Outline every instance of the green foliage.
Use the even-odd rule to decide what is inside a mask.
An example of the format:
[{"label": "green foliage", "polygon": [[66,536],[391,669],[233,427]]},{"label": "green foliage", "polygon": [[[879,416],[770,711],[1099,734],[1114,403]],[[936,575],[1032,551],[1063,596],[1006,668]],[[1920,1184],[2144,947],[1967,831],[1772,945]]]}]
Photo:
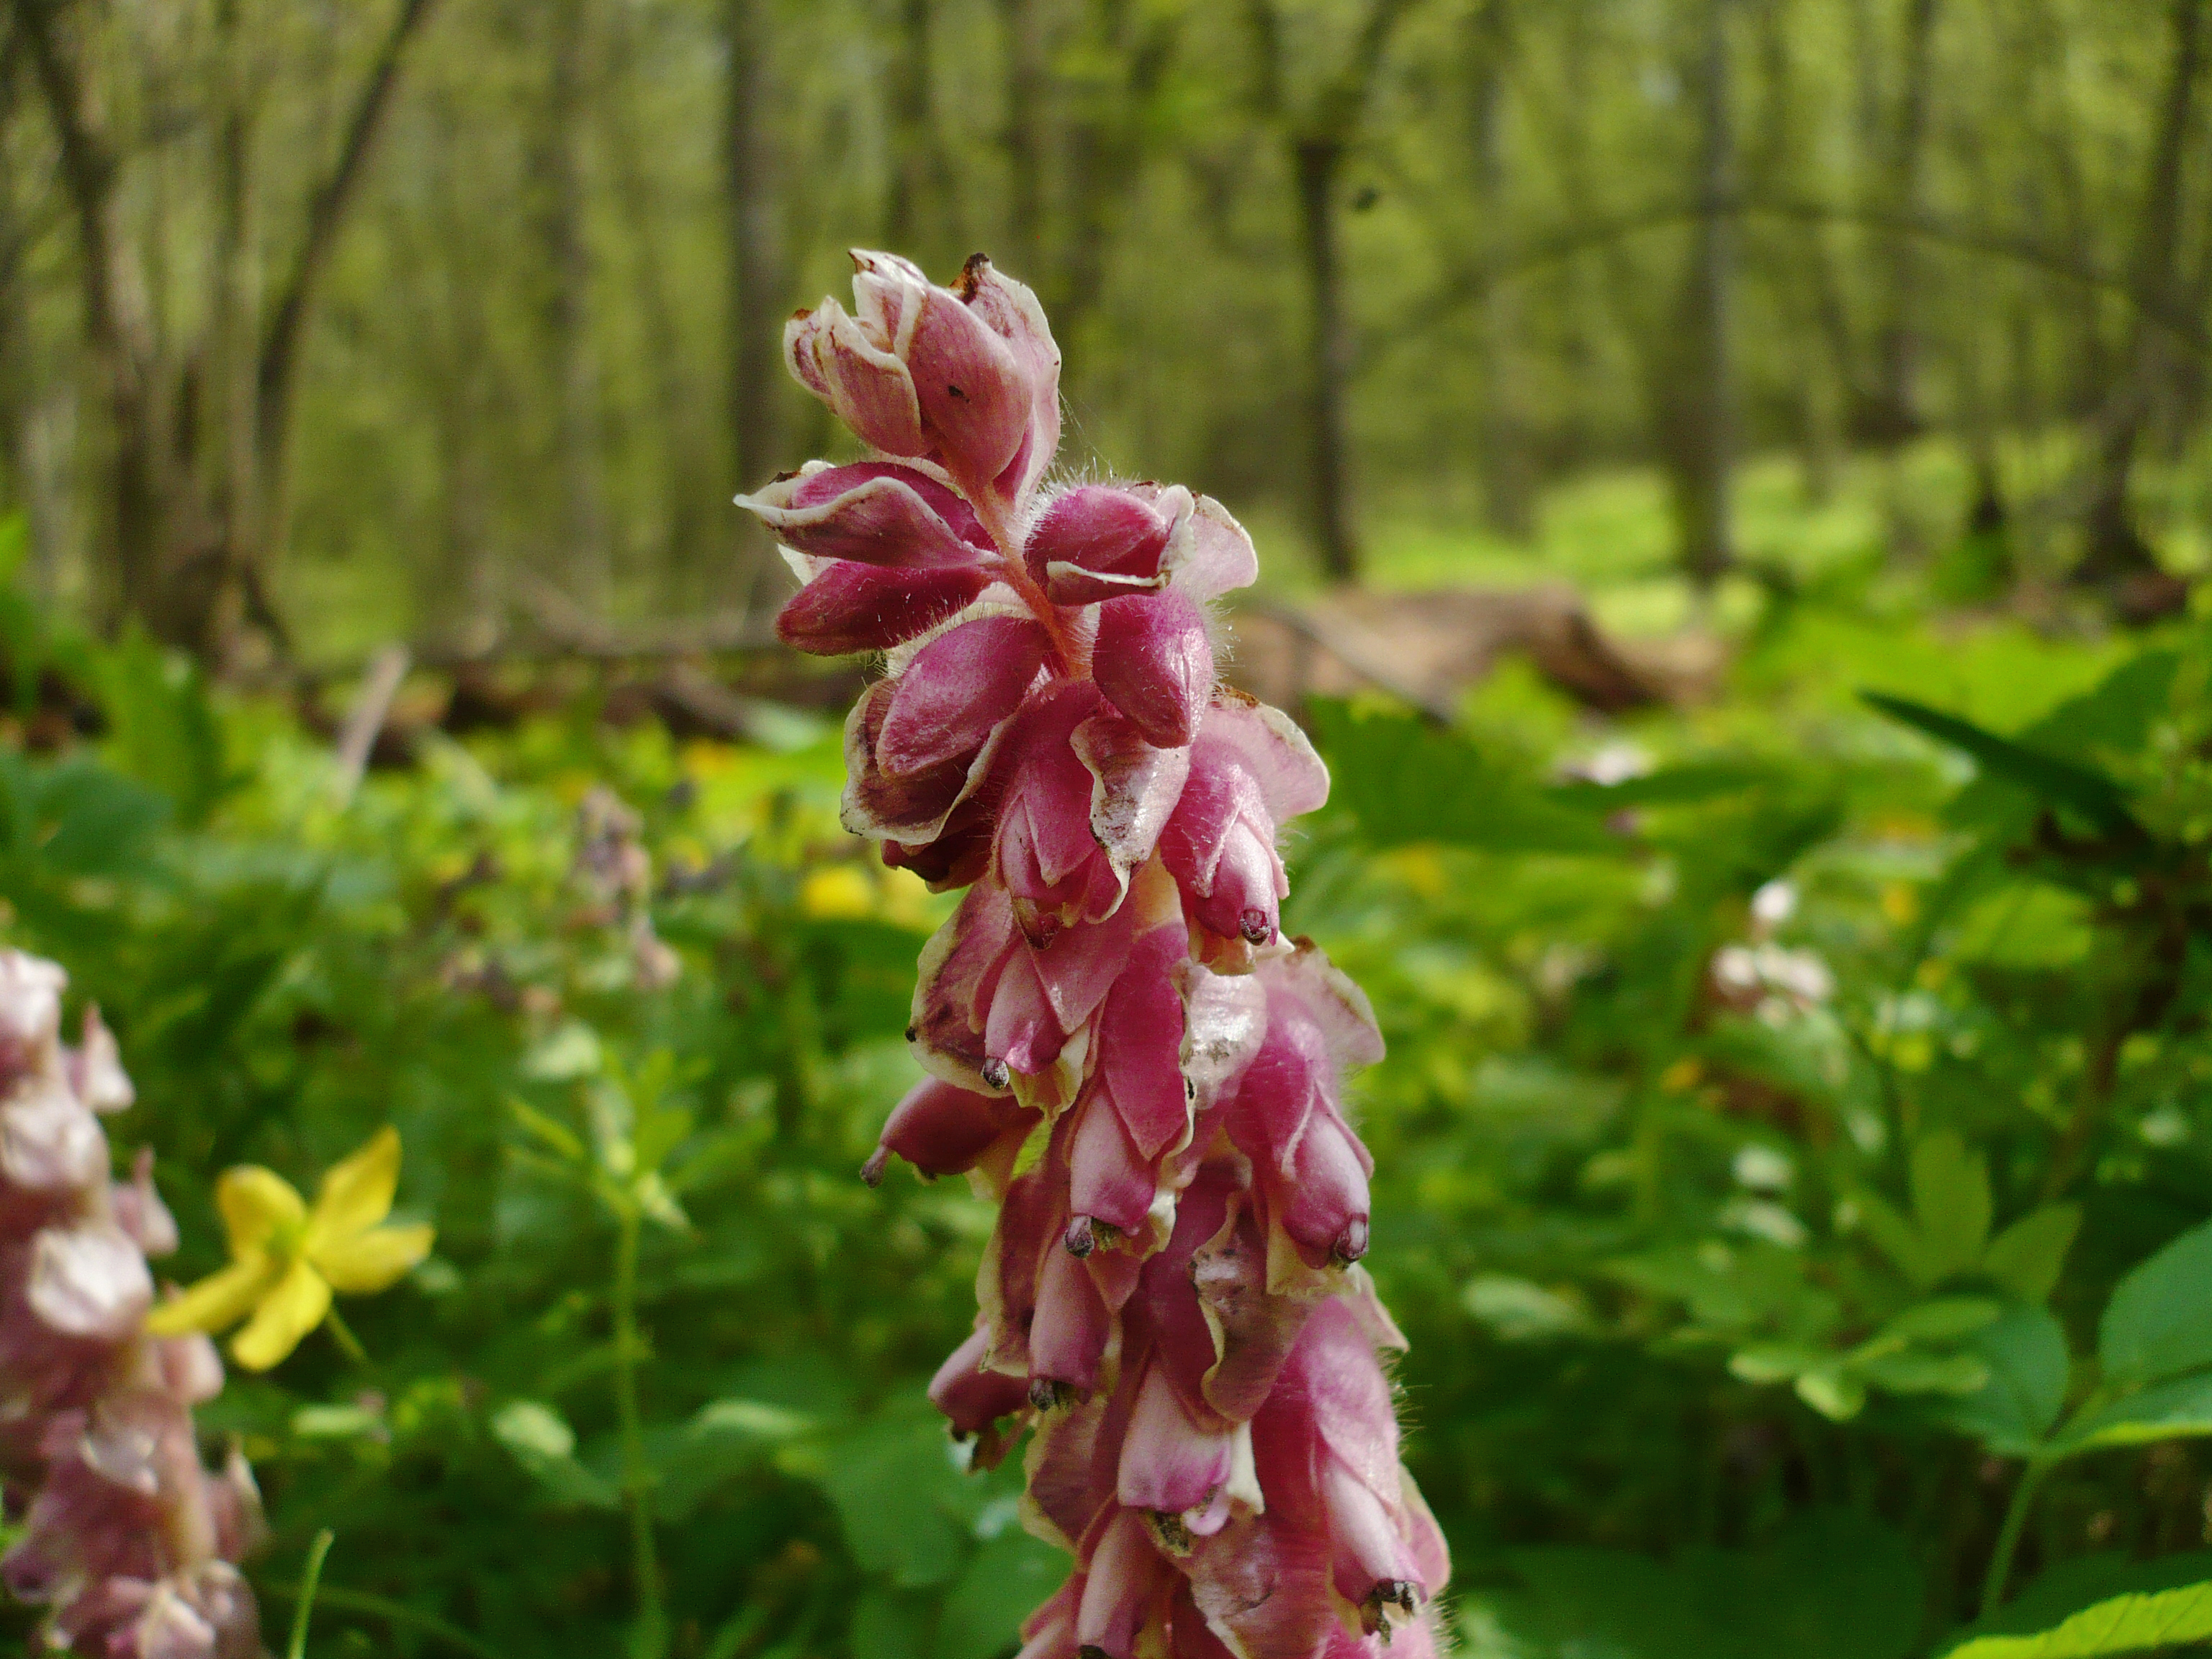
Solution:
[{"label": "green foliage", "polygon": [[[2138,1639],[2212,1571],[2200,1556],[2212,1418],[2212,939],[2206,918],[2208,641],[2184,632],[2088,670],[2002,632],[1956,647],[1973,732],[1868,712],[1838,683],[1871,672],[1813,609],[1755,647],[1756,710],[1727,704],[1595,733],[1500,685],[1449,729],[1364,702],[1311,711],[1336,790],[1297,841],[1291,916],[1370,988],[1391,1049],[1351,1102],[1377,1159],[1374,1271],[1413,1341],[1401,1368],[1413,1466],[1454,1544],[1460,1644],[1476,1656],[2029,1654]],[[303,1184],[388,1121],[407,1143],[401,1217],[436,1221],[439,1251],[398,1288],[343,1308],[367,1363],[319,1336],[270,1376],[235,1376],[205,1420],[255,1460],[275,1528],[255,1584],[289,1615],[313,1539],[337,1535],[315,1598],[311,1651],[624,1652],[678,1659],[1002,1659],[1064,1564],[1021,1529],[1018,1460],[969,1470],[921,1403],[924,1379],[968,1328],[988,1209],[952,1184],[855,1179],[887,1108],[915,1075],[901,1042],[914,957],[946,903],[866,859],[837,827],[836,734],[800,717],[774,751],[550,720],[424,751],[341,805],[326,747],[264,706],[222,699],[133,642],[82,657],[106,733],[41,755],[0,746],[0,890],[8,940],[61,957],[118,1033],[141,1092],[116,1141],[150,1146],[185,1243],[162,1272],[188,1280],[222,1259],[210,1187],[227,1164],[258,1160]],[[595,786],[629,803],[654,876],[634,908],[584,859]],[[2015,748],[2107,781],[2134,828],[2100,816],[2073,772],[2021,771]],[[1644,768],[1589,765],[1598,743],[1640,748]],[[665,981],[642,938],[672,946],[681,971]]]}]

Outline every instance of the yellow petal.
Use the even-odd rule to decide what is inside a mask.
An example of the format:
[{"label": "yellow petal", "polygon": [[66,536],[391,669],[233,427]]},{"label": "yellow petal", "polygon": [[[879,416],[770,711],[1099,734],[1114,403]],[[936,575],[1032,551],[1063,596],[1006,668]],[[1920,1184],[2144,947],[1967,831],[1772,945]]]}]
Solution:
[{"label": "yellow petal", "polygon": [[434,1239],[434,1228],[427,1224],[379,1227],[313,1249],[312,1260],[334,1291],[347,1294],[371,1294],[386,1288],[428,1255]]},{"label": "yellow petal", "polygon": [[401,1140],[396,1130],[386,1125],[352,1155],[331,1168],[323,1178],[310,1222],[310,1249],[368,1231],[384,1220],[391,1209],[397,1187],[401,1158]]},{"label": "yellow petal", "polygon": [[306,1217],[306,1205],[296,1190],[275,1172],[258,1166],[242,1166],[226,1170],[218,1182],[216,1200],[225,1224],[231,1255],[241,1261],[267,1248],[279,1233],[296,1230]]},{"label": "yellow petal", "polygon": [[144,1325],[150,1334],[164,1337],[221,1330],[246,1316],[281,1273],[281,1265],[258,1251],[189,1287],[182,1295],[155,1306],[148,1315]]},{"label": "yellow petal", "polygon": [[331,1287],[311,1265],[303,1260],[295,1262],[261,1302],[252,1318],[232,1342],[232,1352],[238,1362],[250,1370],[267,1370],[289,1355],[302,1338],[320,1324],[330,1309]]}]

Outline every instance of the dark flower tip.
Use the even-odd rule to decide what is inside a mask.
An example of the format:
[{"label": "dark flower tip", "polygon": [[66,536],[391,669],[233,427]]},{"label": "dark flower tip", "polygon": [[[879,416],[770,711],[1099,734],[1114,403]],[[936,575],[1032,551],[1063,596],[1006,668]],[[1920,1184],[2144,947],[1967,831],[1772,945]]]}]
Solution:
[{"label": "dark flower tip", "polygon": [[1333,1248],[1332,1255],[1340,1264],[1347,1265],[1357,1261],[1367,1253],[1370,1243],[1370,1224],[1366,1218],[1355,1217],[1346,1224]]},{"label": "dark flower tip", "polygon": [[1244,908],[1238,916],[1241,935],[1248,944],[1256,946],[1267,944],[1273,932],[1265,912],[1255,907]]},{"label": "dark flower tip", "polygon": [[890,1158],[889,1148],[879,1146],[863,1164],[860,1173],[864,1182],[871,1188],[878,1186]]},{"label": "dark flower tip", "polygon": [[995,1057],[990,1057],[984,1060],[980,1068],[981,1079],[994,1090],[1007,1088],[1012,1073],[1005,1060]]}]

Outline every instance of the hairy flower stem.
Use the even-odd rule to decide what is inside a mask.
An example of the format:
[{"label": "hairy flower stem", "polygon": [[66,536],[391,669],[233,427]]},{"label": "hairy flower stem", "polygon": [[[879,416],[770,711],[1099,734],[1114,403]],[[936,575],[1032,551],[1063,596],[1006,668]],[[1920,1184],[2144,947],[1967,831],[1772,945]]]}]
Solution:
[{"label": "hairy flower stem", "polygon": [[631,1529],[633,1573],[638,1612],[631,1643],[632,1659],[654,1659],[665,1650],[666,1626],[662,1600],[652,1510],[652,1478],[645,1448],[638,1392],[638,1364],[641,1350],[636,1316],[638,1264],[642,1218],[635,1206],[625,1205],[617,1212],[617,1244],[612,1294],[615,1389],[623,1468],[623,1495]]}]

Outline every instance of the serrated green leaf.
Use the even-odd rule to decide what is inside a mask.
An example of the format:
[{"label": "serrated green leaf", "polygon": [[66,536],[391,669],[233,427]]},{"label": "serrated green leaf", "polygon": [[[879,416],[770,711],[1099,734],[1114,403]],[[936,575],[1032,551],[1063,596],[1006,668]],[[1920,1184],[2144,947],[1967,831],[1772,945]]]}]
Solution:
[{"label": "serrated green leaf", "polygon": [[2115,1289],[2100,1322],[2098,1354],[2108,1384],[2148,1382],[2212,1365],[2212,1222],[2185,1233],[2130,1272]]},{"label": "serrated green leaf", "polygon": [[2049,1630],[2032,1635],[1992,1635],[1976,1638],[1948,1650],[1944,1659],[2089,1659],[2212,1640],[2212,1582],[2164,1592],[2120,1596],[2093,1605]]},{"label": "serrated green leaf", "polygon": [[1990,1242],[1981,1264],[1988,1276],[2027,1301],[2045,1303],[2056,1285],[2081,1219],[2078,1205],[2062,1203],[2045,1206],[2012,1224]]}]

